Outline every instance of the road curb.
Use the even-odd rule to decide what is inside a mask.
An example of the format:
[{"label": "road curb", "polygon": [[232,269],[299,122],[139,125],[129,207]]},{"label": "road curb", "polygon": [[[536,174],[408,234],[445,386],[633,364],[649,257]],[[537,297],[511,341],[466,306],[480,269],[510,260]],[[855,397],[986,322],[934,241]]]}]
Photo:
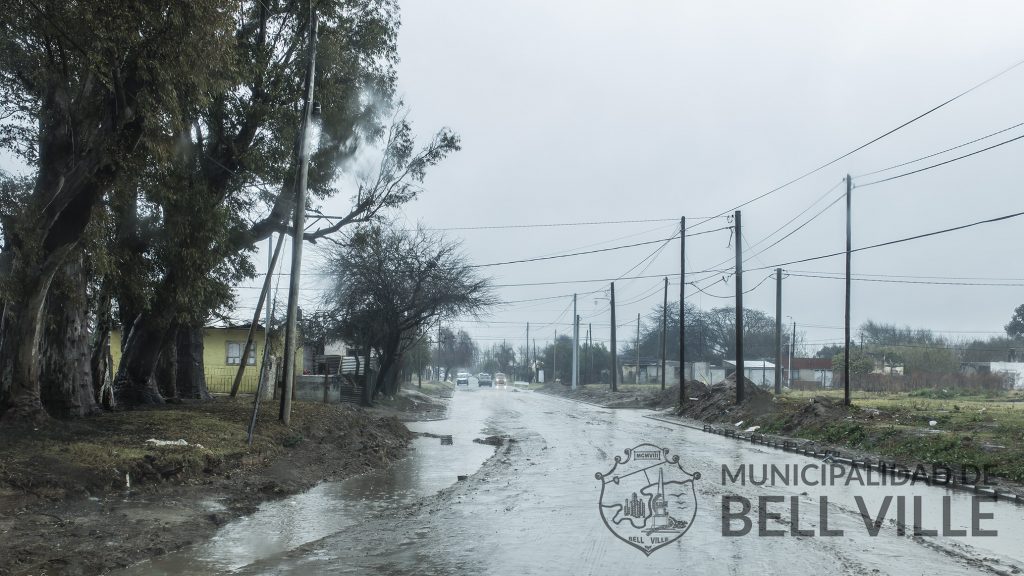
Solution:
[{"label": "road curb", "polygon": [[1002,491],[991,485],[976,485],[957,482],[955,477],[951,478],[937,474],[931,477],[926,472],[922,472],[894,461],[863,459],[854,459],[843,457],[840,451],[828,450],[820,452],[800,445],[796,442],[788,440],[780,441],[766,437],[762,434],[754,433],[744,434],[728,428],[719,428],[706,424],[700,427],[651,415],[643,416],[659,422],[671,424],[733,439],[797,454],[850,466],[856,466],[873,470],[881,474],[896,476],[935,487],[974,493],[990,497],[995,501],[1001,500],[1024,506],[1024,497],[1008,491]]}]

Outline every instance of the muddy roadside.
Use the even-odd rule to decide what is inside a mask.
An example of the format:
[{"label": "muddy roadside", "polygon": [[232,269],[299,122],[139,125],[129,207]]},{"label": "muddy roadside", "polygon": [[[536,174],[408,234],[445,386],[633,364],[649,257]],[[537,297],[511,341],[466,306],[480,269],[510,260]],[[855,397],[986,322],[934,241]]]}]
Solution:
[{"label": "muddy roadside", "polygon": [[936,466],[948,467],[960,475],[964,470],[972,481],[976,471],[986,471],[1001,491],[1024,495],[1024,408],[1010,403],[983,403],[953,398],[941,401],[929,401],[925,398],[902,397],[873,400],[855,400],[851,406],[845,406],[840,398],[818,395],[785,394],[779,398],[747,380],[745,401],[737,406],[735,381],[727,380],[711,387],[695,381],[686,382],[686,404],[679,406],[679,386],[639,388],[624,387],[618,392],[584,388],[572,391],[564,387],[549,387],[537,391],[614,408],[644,408],[659,411],[658,417],[699,428],[708,424],[744,435],[757,434],[780,443],[784,441],[821,453],[829,452],[860,460],[895,462],[912,469],[920,465],[929,470]]},{"label": "muddy roadside", "polygon": [[386,466],[405,456],[413,434],[400,422],[433,417],[444,411],[445,400],[437,396],[409,401],[400,396],[369,410],[348,405],[294,404],[290,428],[278,423],[276,405],[263,404],[252,448],[246,446],[246,429],[252,398],[218,398],[210,402],[171,404],[152,409],[110,413],[72,422],[52,421],[36,428],[4,429],[0,459],[0,575],[44,574],[100,574],[203,541],[227,521],[252,512],[263,502],[298,493],[326,480],[337,480]]}]

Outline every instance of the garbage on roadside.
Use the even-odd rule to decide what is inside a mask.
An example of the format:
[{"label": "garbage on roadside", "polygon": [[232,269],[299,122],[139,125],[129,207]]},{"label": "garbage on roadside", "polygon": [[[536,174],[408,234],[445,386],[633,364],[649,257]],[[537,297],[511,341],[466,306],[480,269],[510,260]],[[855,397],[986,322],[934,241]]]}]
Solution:
[{"label": "garbage on roadside", "polygon": [[161,440],[152,438],[145,441],[146,443],[155,446],[163,447],[166,446],[173,446],[192,447],[201,449],[205,448],[200,444],[189,444],[185,439],[171,440]]}]

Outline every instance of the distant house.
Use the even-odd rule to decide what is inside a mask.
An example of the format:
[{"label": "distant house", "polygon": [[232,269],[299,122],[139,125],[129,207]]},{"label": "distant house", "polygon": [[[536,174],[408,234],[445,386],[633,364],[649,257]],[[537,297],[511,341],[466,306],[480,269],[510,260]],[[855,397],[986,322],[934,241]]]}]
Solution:
[{"label": "distant house", "polygon": [[968,375],[1001,374],[1005,376],[1014,389],[1024,389],[1024,362],[965,362],[961,364],[961,372]]},{"label": "distant house", "polygon": [[[641,357],[638,365],[636,358],[628,358],[620,355],[620,365],[623,384],[639,383],[644,384],[657,384],[661,382],[661,358],[649,358]],[[679,384],[679,362],[674,360],[666,360],[666,385]],[[636,379],[639,374],[639,380]]]},{"label": "distant house", "polygon": [[783,368],[783,381],[792,387],[801,387],[801,383],[815,383],[817,387],[828,388],[833,386],[833,379],[832,360],[828,358],[792,358],[792,366],[788,357],[783,356],[782,360]]},{"label": "distant house", "polygon": [[[212,393],[229,393],[241,362],[242,351],[248,336],[249,324],[239,325],[211,326],[203,328],[203,342],[204,346],[203,361],[208,390]],[[255,393],[263,362],[265,330],[262,325],[257,324],[254,337],[253,350],[250,354],[239,390],[244,393]],[[122,346],[122,336],[119,328],[111,331],[110,348],[115,372],[120,361]],[[271,356],[279,356],[283,351],[282,338],[278,337],[271,341]],[[300,348],[296,355],[296,372],[302,374],[304,354]]]},{"label": "distant house", "polygon": [[[775,371],[776,367],[773,363],[762,360],[744,360],[744,373],[745,377],[760,387],[770,387],[774,386]],[[728,374],[733,374],[736,370],[736,364],[735,360],[723,360],[722,364]]]},{"label": "distant house", "polygon": [[687,363],[686,369],[688,379],[698,381],[710,386],[724,381],[726,377],[726,369],[722,367],[714,366],[707,362],[695,362],[691,363]]}]

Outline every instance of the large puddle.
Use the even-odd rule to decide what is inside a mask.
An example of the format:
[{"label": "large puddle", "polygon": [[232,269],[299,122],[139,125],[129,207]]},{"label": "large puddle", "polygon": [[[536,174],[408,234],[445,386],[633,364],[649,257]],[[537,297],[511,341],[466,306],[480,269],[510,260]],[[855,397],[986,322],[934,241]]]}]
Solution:
[{"label": "large puddle", "polygon": [[[416,432],[452,435],[452,445],[442,445],[438,438],[423,437],[415,439],[408,457],[388,468],[337,482],[323,483],[306,492],[286,499],[263,504],[256,513],[227,524],[209,541],[128,568],[117,573],[129,575],[203,575],[215,572],[228,572],[340,531],[390,507],[407,503],[433,494],[453,484],[459,475],[473,474],[494,451],[494,447],[473,442],[474,438],[481,437],[486,424],[483,420],[484,412],[479,406],[482,394],[460,392],[452,399],[447,420],[409,423],[407,427]],[[211,502],[211,511],[219,505]]]}]

